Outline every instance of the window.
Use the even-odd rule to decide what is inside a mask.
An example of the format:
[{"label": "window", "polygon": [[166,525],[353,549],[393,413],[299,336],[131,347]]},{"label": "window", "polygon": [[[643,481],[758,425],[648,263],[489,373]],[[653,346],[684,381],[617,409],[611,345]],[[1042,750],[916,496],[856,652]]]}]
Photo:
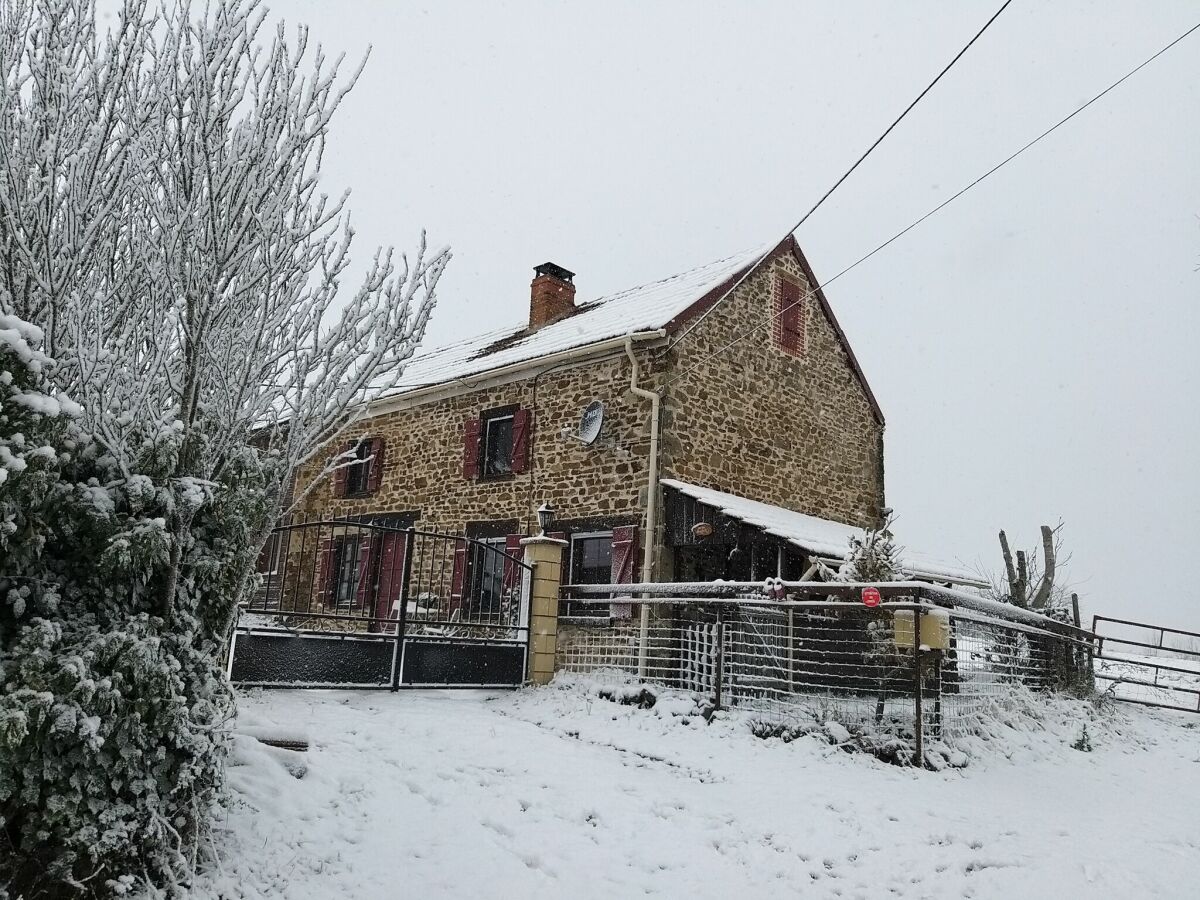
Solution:
[{"label": "window", "polygon": [[339,452],[353,454],[353,461],[346,465],[342,465],[334,470],[334,496],[339,498],[350,497],[362,497],[376,492],[380,486],[384,461],[384,440],[379,437],[368,437],[355,440],[343,446]]},{"label": "window", "polygon": [[529,471],[529,452],[532,412],[515,406],[507,406],[486,411],[478,418],[469,419],[464,423],[463,476],[468,479],[485,478],[499,478]]},{"label": "window", "polygon": [[371,441],[361,441],[355,450],[356,461],[346,468],[346,495],[366,494],[371,464]]},{"label": "window", "polygon": [[473,582],[470,596],[474,599],[475,613],[479,615],[496,615],[500,613],[503,599],[505,568],[505,558],[504,554],[506,542],[504,538],[490,538],[470,545],[471,562],[470,567]]},{"label": "window", "polygon": [[511,474],[513,470],[513,435],[514,417],[510,414],[495,416],[484,421],[483,448],[483,473],[485,477]]},{"label": "window", "polygon": [[513,590],[519,586],[519,568],[509,560],[521,556],[519,523],[515,520],[472,522],[467,523],[463,539],[458,542],[455,552],[451,589],[451,607],[463,610],[463,616],[476,620],[497,621],[504,617],[507,605],[516,595]]},{"label": "window", "polygon": [[606,531],[578,534],[571,537],[571,583],[580,584],[611,584],[612,556],[612,532]]},{"label": "window", "polygon": [[[575,533],[570,537],[570,556],[569,567],[571,584],[607,584],[612,583],[613,536],[611,531]],[[562,605],[561,613],[566,616],[587,617],[609,617],[610,607],[604,604],[565,601]]]},{"label": "window", "polygon": [[347,536],[340,539],[335,550],[333,568],[334,572],[333,601],[337,609],[348,609],[353,607],[358,593],[360,570],[360,538]]}]

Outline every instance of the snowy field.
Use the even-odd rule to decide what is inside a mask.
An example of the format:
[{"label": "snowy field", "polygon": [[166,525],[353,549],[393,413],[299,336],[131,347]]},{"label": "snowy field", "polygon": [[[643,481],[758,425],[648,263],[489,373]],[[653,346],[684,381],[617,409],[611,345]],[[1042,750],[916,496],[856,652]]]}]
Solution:
[{"label": "snowy field", "polygon": [[[731,715],[706,725],[683,700],[663,699],[649,711],[611,703],[580,685],[508,693],[452,692],[399,693],[297,692],[254,693],[243,699],[237,757],[229,775],[235,796],[216,837],[221,858],[190,894],[196,898],[607,897],[901,897],[906,898],[1195,897],[1200,860],[1200,716],[1058,702],[1038,722],[1016,712],[975,747],[967,768],[917,773],[843,751],[813,735],[789,743],[752,737],[745,719]],[[268,748],[248,735],[304,737],[312,743],[307,753]],[[1072,750],[1086,724],[1093,751]]]}]

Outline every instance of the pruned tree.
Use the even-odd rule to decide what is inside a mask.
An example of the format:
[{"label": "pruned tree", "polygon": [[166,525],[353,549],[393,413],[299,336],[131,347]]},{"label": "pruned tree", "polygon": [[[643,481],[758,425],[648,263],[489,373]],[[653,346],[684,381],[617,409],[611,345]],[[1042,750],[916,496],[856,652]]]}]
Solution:
[{"label": "pruned tree", "polygon": [[1047,525],[1040,526],[1042,561],[1038,562],[1035,552],[1032,561],[1025,549],[1012,552],[1005,530],[1000,530],[999,535],[1007,582],[1007,588],[1002,598],[1019,607],[1037,610],[1044,610],[1051,606],[1057,606],[1062,599],[1063,588],[1055,582],[1060,566],[1059,561],[1062,523],[1053,528]]},{"label": "pruned tree", "polygon": [[[377,250],[356,285],[350,285],[352,234],[344,201],[321,193],[318,173],[332,118],[358,76],[310,45],[308,31],[266,27],[267,11],[255,0],[221,0],[195,7],[186,0],[124,0],[110,30],[100,33],[93,0],[14,0],[0,7],[0,317],[9,366],[32,389],[0,395],[0,450],[8,448],[0,491],[7,556],[0,578],[0,883],[32,884],[37,878],[101,894],[124,871],[168,882],[193,861],[209,802],[220,787],[222,726],[233,704],[217,665],[289,472],[305,463],[326,473],[352,460],[331,447],[371,397],[394,386],[425,331],[449,250],[429,251],[423,238],[412,256]],[[43,428],[44,443],[30,448],[24,394],[41,410],[70,410]],[[95,689],[137,679],[140,690]]]}]

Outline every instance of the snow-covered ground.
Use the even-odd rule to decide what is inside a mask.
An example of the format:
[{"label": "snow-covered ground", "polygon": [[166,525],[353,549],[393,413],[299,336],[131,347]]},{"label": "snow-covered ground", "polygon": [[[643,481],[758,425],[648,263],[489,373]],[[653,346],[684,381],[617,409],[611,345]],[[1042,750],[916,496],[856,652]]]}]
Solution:
[{"label": "snow-covered ground", "polygon": [[[623,897],[907,897],[1194,897],[1200,861],[1200,717],[1127,707],[1097,712],[1084,703],[1055,702],[1039,722],[1015,711],[975,748],[967,768],[919,773],[844,752],[812,735],[787,743],[753,737],[744,718],[720,714],[711,725],[691,714],[688,700],[665,698],[648,711],[603,700],[586,683],[498,694],[447,691],[418,693],[282,692],[252,694],[243,699],[231,805],[217,833],[221,868],[211,867],[190,895],[198,898]],[[248,734],[307,737],[308,753],[267,748]],[[1086,724],[1093,751],[1071,749]]]}]

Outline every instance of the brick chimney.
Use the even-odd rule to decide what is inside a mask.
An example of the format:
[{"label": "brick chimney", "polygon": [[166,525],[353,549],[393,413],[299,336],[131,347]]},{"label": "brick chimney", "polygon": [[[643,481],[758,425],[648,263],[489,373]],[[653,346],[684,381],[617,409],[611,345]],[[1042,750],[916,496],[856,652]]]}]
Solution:
[{"label": "brick chimney", "polygon": [[547,262],[535,267],[535,276],[531,284],[531,294],[529,324],[529,329],[534,330],[570,315],[574,310],[575,286],[572,281],[575,274],[551,262]]}]

